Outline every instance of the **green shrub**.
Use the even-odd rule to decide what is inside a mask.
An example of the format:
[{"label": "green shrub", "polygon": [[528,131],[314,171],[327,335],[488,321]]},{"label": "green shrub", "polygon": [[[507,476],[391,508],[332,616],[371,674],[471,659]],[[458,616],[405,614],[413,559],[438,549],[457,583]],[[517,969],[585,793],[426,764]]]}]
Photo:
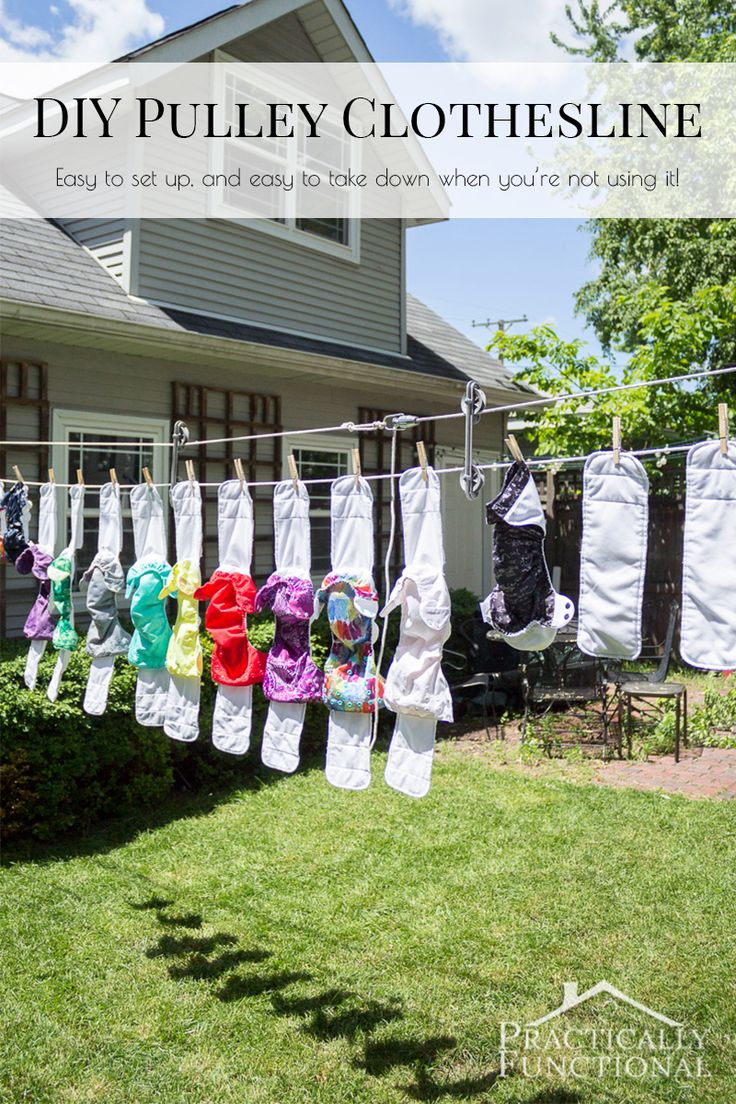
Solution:
[{"label": "green shrub", "polygon": [[[248,778],[261,768],[257,752],[239,758],[216,751],[209,738],[216,687],[206,674],[201,683],[200,738],[189,745],[172,741],[160,730],[137,725],[133,710],[137,671],[123,659],[117,659],[105,714],[92,718],[81,709],[90,662],[82,644],[71,656],[56,703],[49,702],[45,693],[57,656],[49,648],[41,663],[36,691],[28,691],[23,682],[27,643],[3,644],[0,666],[0,728],[3,738],[1,829],[4,839],[24,838],[51,839],[66,831],[82,829],[99,819],[154,808],[173,793],[221,789]],[[303,744],[306,751],[324,746],[326,729],[324,709],[318,704],[308,707]],[[257,745],[268,705],[261,690],[254,689],[253,742]],[[267,648],[274,625],[265,617],[252,627],[255,644]],[[209,670],[213,642],[203,635],[205,671]]]},{"label": "green shrub", "polygon": [[659,756],[672,754],[675,748],[676,726],[676,715],[674,703],[666,703],[661,715],[653,727],[648,728],[642,723],[641,727],[642,733],[637,751],[640,758],[646,759],[649,755]]},{"label": "green shrub", "polygon": [[708,678],[704,694],[704,703],[694,711],[689,723],[689,733],[691,742],[705,746],[725,748],[736,748],[736,676],[732,675],[727,681],[727,690],[724,694],[719,691],[717,677],[711,674]]},{"label": "green shrub", "polygon": [[156,804],[173,789],[173,762],[162,733],[136,725],[131,710],[135,688],[136,670],[117,660],[106,713],[100,718],[88,717],[80,708],[89,669],[89,657],[80,649],[73,654],[63,680],[57,702],[51,704],[44,693],[55,663],[55,654],[50,648],[41,663],[37,689],[30,693],[22,682],[27,645],[16,649],[14,659],[6,655],[0,668],[0,725],[3,733],[2,800],[2,824],[4,837],[29,836],[44,840],[73,827],[82,827],[100,817]]},{"label": "green shrub", "polygon": [[[176,792],[214,791],[246,780],[262,769],[257,749],[268,705],[260,688],[254,688],[253,747],[245,757],[230,756],[214,749],[209,738],[216,687],[206,673],[201,685],[200,739],[188,745],[170,740],[162,731],[137,725],[133,709],[137,671],[123,659],[117,659],[106,711],[101,717],[90,717],[81,709],[90,663],[82,642],[69,661],[56,703],[49,703],[45,693],[56,660],[55,652],[49,648],[41,663],[36,691],[29,692],[22,681],[28,643],[14,642],[0,646],[0,729],[3,733],[2,802],[0,825],[5,838],[51,839],[64,832],[81,829],[98,820],[115,815],[153,808]],[[307,708],[302,745],[305,756],[323,754],[327,729],[327,714],[319,702]],[[249,618],[249,638],[256,647],[267,651],[274,636],[273,617],[268,615]],[[329,651],[331,636],[325,615],[312,626],[312,653],[321,667]],[[478,602],[467,590],[453,592],[453,623],[460,623]],[[386,671],[397,645],[400,617],[395,613],[389,621],[383,667]],[[393,728],[393,715],[384,710],[379,731],[382,738]],[[202,634],[205,670],[209,672],[212,639]]]}]

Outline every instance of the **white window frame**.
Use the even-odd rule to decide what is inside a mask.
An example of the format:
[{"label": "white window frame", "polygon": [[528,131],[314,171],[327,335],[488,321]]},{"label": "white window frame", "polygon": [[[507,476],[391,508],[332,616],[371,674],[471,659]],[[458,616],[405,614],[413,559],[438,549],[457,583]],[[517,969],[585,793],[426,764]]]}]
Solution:
[{"label": "white window frame", "polygon": [[[327,254],[333,257],[352,264],[360,264],[360,225],[359,196],[350,194],[347,221],[348,239],[346,243],[336,242],[299,228],[294,214],[287,214],[283,223],[267,218],[243,218],[231,217],[233,209],[221,197],[220,190],[212,188],[209,197],[210,218],[227,217],[228,221],[244,227],[266,233],[296,245]],[[224,150],[227,139],[213,144],[210,172],[219,173],[224,172]],[[221,49],[215,49],[214,62],[243,64],[239,59]],[[359,165],[361,150],[360,143],[350,138],[351,166]],[[290,141],[289,150],[293,163],[291,167],[296,170],[298,151],[296,141]],[[224,87],[217,87],[213,96],[221,102],[224,98]],[[280,164],[275,161],[275,172]],[[298,98],[296,89],[293,98]]]},{"label": "white window frame", "polygon": [[[346,462],[346,474],[350,473],[350,468],[352,449],[356,445],[353,438],[317,434],[304,436],[295,435],[283,438],[283,478],[288,479],[292,478],[288,467],[288,455],[298,449],[308,449],[312,451],[324,450],[344,454]],[[330,517],[330,510],[314,512],[310,503],[310,523],[313,516]],[[311,570],[313,580],[321,583],[323,576],[323,572]],[[330,487],[326,484],[322,484],[323,489],[329,493]],[[311,493],[311,486],[307,483],[307,491]]]},{"label": "white window frame", "polygon": [[[154,443],[164,443],[170,441],[170,424],[168,419],[161,419],[58,408],[52,414],[52,440],[69,442],[70,434],[74,432],[104,435],[113,432],[124,440],[140,436],[151,437]],[[154,483],[161,484],[168,482],[170,454],[168,449],[154,447],[151,473]],[[57,546],[66,544],[69,513],[69,494],[65,491],[58,501]],[[58,477],[68,472],[68,460],[69,448],[62,445],[53,445],[51,452],[51,463]],[[97,492],[85,497],[85,518],[97,508]],[[124,516],[129,514],[129,493],[125,491],[122,498]],[[75,590],[75,608],[82,608],[83,604]],[[65,475],[61,482],[74,482]],[[167,517],[167,510],[163,510],[165,522]]]}]

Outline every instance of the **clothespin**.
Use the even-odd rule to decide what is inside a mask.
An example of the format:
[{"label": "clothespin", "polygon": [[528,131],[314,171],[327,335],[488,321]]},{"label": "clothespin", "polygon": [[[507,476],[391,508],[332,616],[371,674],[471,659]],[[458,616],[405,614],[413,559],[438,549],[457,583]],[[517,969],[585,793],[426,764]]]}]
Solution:
[{"label": "clothespin", "polygon": [[17,481],[22,484],[24,481],[20,468],[16,465],[13,465],[13,471]]},{"label": "clothespin", "polygon": [[186,473],[190,483],[193,485],[195,481],[195,473],[193,461],[191,459],[187,459],[185,462]]},{"label": "clothespin", "polygon": [[48,479],[49,483],[53,484],[57,483],[56,482],[55,472],[53,467],[48,467]]},{"label": "clothespin", "polygon": [[416,444],[417,452],[424,482],[428,482],[427,462],[427,458],[425,445],[422,440],[418,440]]},{"label": "clothespin", "polygon": [[728,427],[729,414],[728,405],[725,403],[720,403],[718,407],[720,451],[722,455],[726,455],[728,451],[729,439],[729,425]]},{"label": "clothespin", "polygon": [[355,486],[358,486],[361,475],[361,465],[359,449],[354,447],[352,450],[352,459],[354,479]]},{"label": "clothespin", "polygon": [[524,462],[524,457],[516,439],[513,434],[509,434],[505,439],[505,443],[513,458],[517,461]]},{"label": "clothespin", "polygon": [[295,491],[298,491],[298,471],[296,461],[292,452],[287,457],[289,470]]},{"label": "clothespin", "polygon": [[620,466],[621,460],[621,447],[622,443],[621,424],[621,420],[620,416],[614,416],[612,422],[612,440],[613,460],[616,467]]},{"label": "clothespin", "polygon": [[118,485],[118,480],[115,467],[109,469],[109,473],[110,481],[113,485]]},{"label": "clothespin", "polygon": [[77,469],[76,474],[77,482],[79,486],[84,486],[84,477],[81,469]]},{"label": "clothespin", "polygon": [[153,487],[153,482],[151,474],[149,468],[144,466],[142,469],[143,476],[146,483],[149,487]]},{"label": "clothespin", "polygon": [[237,478],[240,480],[241,493],[245,484],[245,476],[242,461],[240,458],[234,458],[233,462]]}]

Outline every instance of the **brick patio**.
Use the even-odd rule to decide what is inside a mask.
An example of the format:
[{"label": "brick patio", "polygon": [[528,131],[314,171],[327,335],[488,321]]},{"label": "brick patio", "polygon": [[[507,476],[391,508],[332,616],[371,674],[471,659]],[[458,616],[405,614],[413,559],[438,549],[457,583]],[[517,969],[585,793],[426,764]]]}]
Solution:
[{"label": "brick patio", "polygon": [[681,794],[693,798],[705,798],[736,799],[736,749],[703,748],[683,752],[679,763],[675,763],[674,756],[670,755],[643,761],[622,761],[616,760],[601,765],[594,780],[603,785],[662,791]]}]

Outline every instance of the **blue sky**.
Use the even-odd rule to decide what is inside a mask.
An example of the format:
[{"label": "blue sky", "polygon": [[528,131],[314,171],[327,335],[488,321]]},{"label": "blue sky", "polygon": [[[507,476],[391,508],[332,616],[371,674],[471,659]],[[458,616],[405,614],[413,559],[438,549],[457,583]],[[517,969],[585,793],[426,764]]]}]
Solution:
[{"label": "blue sky", "polygon": [[[588,237],[575,220],[488,220],[457,220],[409,231],[407,272],[409,289],[481,345],[488,331],[471,327],[471,321],[528,316],[530,324],[550,321],[564,337],[582,337],[597,351],[595,337],[574,314],[574,293],[594,271],[587,259]],[[549,42],[549,28],[564,30],[564,0],[525,0],[523,18],[519,20],[519,8],[505,0],[347,0],[348,9],[377,61],[506,60],[553,60],[561,56]],[[51,4],[36,0],[0,0],[0,60],[38,55],[80,60],[107,60],[149,40],[221,9],[227,3],[190,0],[58,0]]]}]

